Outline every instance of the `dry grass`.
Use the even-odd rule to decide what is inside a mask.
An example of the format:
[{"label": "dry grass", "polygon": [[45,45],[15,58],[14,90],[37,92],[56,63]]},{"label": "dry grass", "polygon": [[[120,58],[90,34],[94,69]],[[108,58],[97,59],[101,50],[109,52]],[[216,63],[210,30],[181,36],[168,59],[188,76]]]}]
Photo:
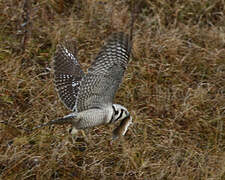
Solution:
[{"label": "dry grass", "polygon": [[[51,57],[58,42],[68,38],[76,38],[78,46],[78,56],[80,61],[85,68],[90,64],[107,36],[118,29],[127,29],[129,13],[126,9],[130,1],[117,1],[65,0],[45,0],[33,1],[24,7],[25,0],[1,0],[0,8],[0,120],[8,124],[0,123],[0,179],[153,179],[164,180],[168,179],[183,180],[201,179],[220,180],[225,179],[225,13],[225,0],[186,1],[146,0],[138,0],[133,52],[133,57],[115,101],[122,104],[131,111],[135,122],[125,137],[110,144],[113,126],[102,126],[84,131],[88,138],[81,135],[74,144],[65,126],[57,126],[38,130],[33,132],[28,130],[39,124],[67,114],[68,112],[57,97],[52,81],[52,76],[48,69],[51,63]],[[30,23],[24,25],[28,18]]]}]

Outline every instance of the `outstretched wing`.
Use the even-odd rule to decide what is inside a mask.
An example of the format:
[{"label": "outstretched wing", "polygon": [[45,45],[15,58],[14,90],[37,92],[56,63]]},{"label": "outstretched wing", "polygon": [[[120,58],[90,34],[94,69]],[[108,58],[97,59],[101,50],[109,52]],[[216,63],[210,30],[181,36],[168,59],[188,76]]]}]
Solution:
[{"label": "outstretched wing", "polygon": [[73,41],[67,41],[63,44],[57,46],[55,54],[53,58],[54,76],[54,81],[56,89],[60,98],[65,105],[65,106],[71,110],[76,112],[77,111],[76,102],[81,80],[84,75],[85,75],[80,66],[75,56],[76,52],[75,42]]},{"label": "outstretched wing", "polygon": [[103,47],[100,52],[91,66],[88,70],[88,72],[85,76],[81,81],[80,88],[78,95],[77,106],[78,112],[92,108],[96,108],[101,107],[108,104],[112,104],[114,96],[121,82],[128,63],[131,45],[128,35],[121,32],[120,33],[116,33],[112,35]]}]

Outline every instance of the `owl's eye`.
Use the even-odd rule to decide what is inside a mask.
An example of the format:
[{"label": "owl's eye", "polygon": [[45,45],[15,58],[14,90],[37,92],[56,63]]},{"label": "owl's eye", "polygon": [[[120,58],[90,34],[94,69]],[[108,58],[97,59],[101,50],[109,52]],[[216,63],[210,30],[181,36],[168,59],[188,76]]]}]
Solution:
[{"label": "owl's eye", "polygon": [[118,115],[119,113],[119,111],[115,110],[115,115]]}]

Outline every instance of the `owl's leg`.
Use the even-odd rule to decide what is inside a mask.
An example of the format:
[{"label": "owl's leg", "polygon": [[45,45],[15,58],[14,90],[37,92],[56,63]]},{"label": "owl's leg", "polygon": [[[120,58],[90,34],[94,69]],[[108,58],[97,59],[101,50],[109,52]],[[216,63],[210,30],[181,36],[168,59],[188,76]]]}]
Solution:
[{"label": "owl's leg", "polygon": [[80,129],[77,129],[77,128],[73,126],[73,128],[72,126],[69,130],[70,135],[71,134],[72,141],[74,144],[79,141],[79,142],[82,141],[86,142],[86,143],[90,142],[90,138],[85,134],[84,130]]},{"label": "owl's leg", "polygon": [[75,128],[75,127],[71,127],[73,128],[70,128],[69,133],[73,136],[78,134],[78,129]]},{"label": "owl's leg", "polygon": [[78,133],[80,131],[73,126],[69,129],[69,132],[71,135],[72,140],[73,144],[75,143],[78,137]]}]

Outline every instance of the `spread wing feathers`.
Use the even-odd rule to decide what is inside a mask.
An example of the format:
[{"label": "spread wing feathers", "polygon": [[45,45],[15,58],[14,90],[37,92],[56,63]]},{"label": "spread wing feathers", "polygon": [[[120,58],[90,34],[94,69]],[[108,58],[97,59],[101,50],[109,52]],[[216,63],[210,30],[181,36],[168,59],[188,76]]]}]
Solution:
[{"label": "spread wing feathers", "polygon": [[126,68],[127,64],[129,60],[130,51],[131,47],[131,44],[127,35],[122,32],[118,32],[120,33],[115,33],[111,35],[105,45],[100,51],[94,62],[92,64],[88,71],[90,73],[98,74],[99,73],[103,74],[107,74],[112,70],[110,70],[114,64],[116,64],[125,68]]},{"label": "spread wing feathers", "polygon": [[61,100],[65,105],[65,106],[71,110],[76,112],[77,111],[76,104],[78,92],[80,85],[81,80],[84,75],[85,75],[80,66],[75,55],[76,53],[75,42],[73,41],[67,41],[63,44],[57,46],[55,54],[53,58],[54,76],[54,80],[56,89]]},{"label": "spread wing feathers", "polygon": [[130,43],[127,35],[123,33],[114,33],[109,39],[106,44],[102,49],[91,66],[88,70],[88,74],[81,80],[80,88],[78,94],[77,106],[78,112],[92,108],[100,108],[105,105],[112,104],[114,96],[122,80],[127,64],[129,60],[130,48]]}]

